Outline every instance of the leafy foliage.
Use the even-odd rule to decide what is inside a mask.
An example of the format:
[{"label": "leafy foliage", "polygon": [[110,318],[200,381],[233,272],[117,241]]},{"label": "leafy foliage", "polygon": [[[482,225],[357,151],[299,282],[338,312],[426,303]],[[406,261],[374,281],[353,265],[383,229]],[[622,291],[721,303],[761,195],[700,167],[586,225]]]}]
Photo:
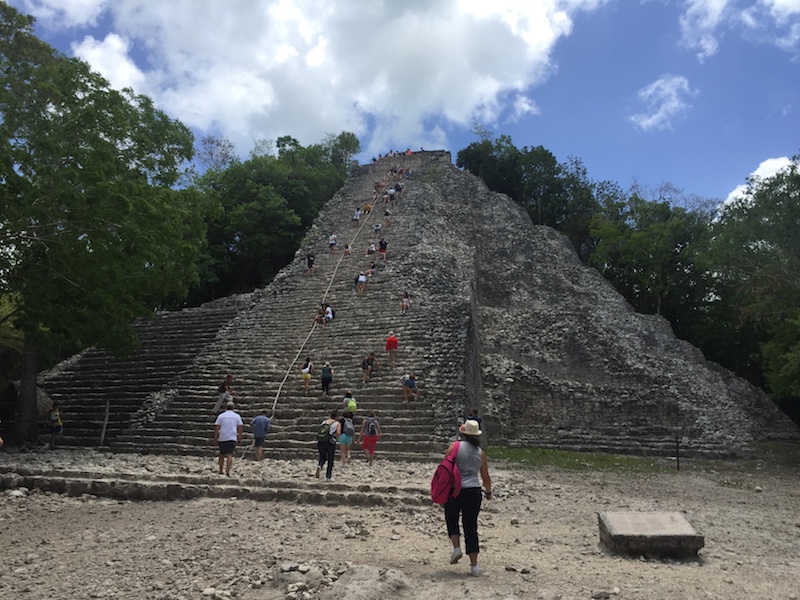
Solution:
[{"label": "leafy foliage", "polygon": [[478,129],[483,135],[481,141],[472,144],[457,153],[456,165],[482,178],[490,189],[507,195],[527,210],[534,223],[554,227],[569,237],[582,260],[586,261],[592,248],[592,242],[589,235],[589,224],[591,217],[599,207],[596,198],[596,184],[589,181],[585,168],[577,158],[572,158],[565,164],[560,164],[552,153],[541,146],[516,148],[509,136],[503,135],[493,142],[489,139],[486,130]]},{"label": "leafy foliage", "polygon": [[738,327],[758,332],[767,383],[778,398],[800,397],[800,235],[800,174],[798,167],[800,157],[796,156],[788,168],[767,179],[752,178],[743,196],[722,207],[709,233],[708,262],[721,289],[729,290],[737,299],[735,322]]},{"label": "leafy foliage", "polygon": [[[304,147],[291,136],[279,137],[274,144],[264,141],[258,143],[247,160],[216,161],[224,168],[209,170],[197,180],[197,187],[218,204],[219,210],[209,218],[207,241],[201,261],[201,281],[190,297],[190,303],[197,303],[238,292],[248,291],[267,284],[281,268],[292,259],[305,231],[309,227],[323,205],[344,184],[351,157],[361,147],[353,133],[343,132],[337,136],[329,135],[323,144]],[[217,140],[211,145],[214,150],[228,146],[225,140]],[[271,153],[273,147],[277,149],[277,156]]]},{"label": "leafy foliage", "polygon": [[4,207],[0,222],[0,296],[14,300],[13,325],[24,335],[23,354],[23,394],[34,394],[36,347],[57,341],[87,345],[99,343],[118,350],[130,349],[135,342],[131,322],[137,316],[150,314],[168,297],[184,297],[197,275],[194,265],[204,236],[206,199],[196,191],[173,189],[194,149],[191,131],[154,108],[151,101],[128,90],[117,91],[81,61],[65,57],[32,35],[32,20],[0,2],[0,204]]},{"label": "leafy foliage", "polygon": [[645,200],[643,190],[635,189],[629,197],[608,197],[601,210],[592,217],[590,232],[595,240],[595,246],[589,260],[639,312],[660,314],[668,318],[679,336],[690,339],[699,313],[703,312],[710,290],[706,272],[695,265],[698,243],[704,234],[711,215],[707,211],[689,210],[677,205],[676,200],[680,193],[670,186],[664,186],[655,194],[656,200]]}]

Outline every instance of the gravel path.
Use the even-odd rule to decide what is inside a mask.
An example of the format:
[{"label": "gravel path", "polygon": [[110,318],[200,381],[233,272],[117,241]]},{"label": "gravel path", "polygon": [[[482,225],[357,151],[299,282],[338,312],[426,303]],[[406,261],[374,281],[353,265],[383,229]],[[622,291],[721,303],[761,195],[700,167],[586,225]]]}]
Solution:
[{"label": "gravel path", "polygon": [[[492,463],[495,496],[480,513],[482,577],[469,577],[467,559],[451,567],[441,508],[423,503],[371,506],[261,502],[243,498],[207,498],[161,502],[129,502],[91,496],[71,497],[38,490],[12,489],[4,491],[0,509],[0,592],[4,598],[77,600],[87,598],[164,599],[239,598],[247,600],[298,599],[349,600],[554,599],[799,599],[800,591],[800,471],[745,470],[724,465],[715,470],[688,465],[679,473],[643,474],[579,473],[550,469],[525,470]],[[314,465],[307,462],[237,460],[232,479],[218,478],[213,458],[112,455],[88,451],[62,450],[24,454],[0,451],[0,474],[24,470],[54,471],[85,470],[102,476],[171,477],[195,476],[230,485],[255,477],[275,486],[303,483],[322,492],[371,486],[417,490],[424,497],[434,464],[376,462],[372,469],[360,461],[336,469],[334,483],[313,479]],[[706,541],[699,560],[683,561],[611,556],[598,546],[597,511],[681,511]]]}]

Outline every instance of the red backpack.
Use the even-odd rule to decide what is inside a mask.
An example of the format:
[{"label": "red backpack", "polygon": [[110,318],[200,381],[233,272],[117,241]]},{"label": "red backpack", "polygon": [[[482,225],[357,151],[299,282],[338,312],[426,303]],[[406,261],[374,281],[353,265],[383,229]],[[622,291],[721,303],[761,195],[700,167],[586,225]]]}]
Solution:
[{"label": "red backpack", "polygon": [[456,441],[452,453],[445,457],[438,466],[431,481],[431,498],[434,503],[439,504],[444,504],[449,500],[458,496],[461,490],[461,478],[459,469],[456,463],[456,458],[459,448],[460,442]]}]

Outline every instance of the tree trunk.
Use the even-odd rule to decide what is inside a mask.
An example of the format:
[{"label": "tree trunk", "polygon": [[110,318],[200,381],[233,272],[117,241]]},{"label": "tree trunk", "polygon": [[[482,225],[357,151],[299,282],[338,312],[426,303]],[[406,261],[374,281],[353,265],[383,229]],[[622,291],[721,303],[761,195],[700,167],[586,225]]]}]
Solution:
[{"label": "tree trunk", "polygon": [[21,367],[21,379],[17,407],[17,415],[12,440],[13,445],[22,445],[27,442],[38,443],[37,374],[37,349],[35,343],[26,336],[23,347]]}]

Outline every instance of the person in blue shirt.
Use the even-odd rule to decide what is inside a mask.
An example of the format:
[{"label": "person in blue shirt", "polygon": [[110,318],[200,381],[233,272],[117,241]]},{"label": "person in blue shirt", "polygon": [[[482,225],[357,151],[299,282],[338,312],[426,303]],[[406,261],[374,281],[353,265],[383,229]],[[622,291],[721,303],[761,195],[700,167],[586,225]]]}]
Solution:
[{"label": "person in blue shirt", "polygon": [[250,424],[253,432],[255,451],[255,460],[260,462],[263,458],[263,448],[267,434],[270,428],[271,422],[269,418],[262,411],[262,413],[253,418]]}]

